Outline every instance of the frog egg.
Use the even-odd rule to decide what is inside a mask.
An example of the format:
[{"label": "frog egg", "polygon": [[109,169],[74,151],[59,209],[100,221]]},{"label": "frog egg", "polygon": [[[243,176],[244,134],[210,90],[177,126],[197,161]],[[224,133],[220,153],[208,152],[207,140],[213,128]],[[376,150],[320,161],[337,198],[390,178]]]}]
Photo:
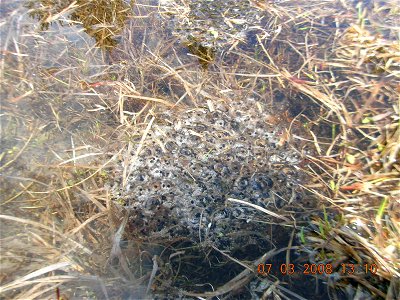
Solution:
[{"label": "frog egg", "polygon": [[184,143],[186,142],[186,137],[182,135],[177,135],[176,139],[175,137],[176,144],[180,146]]},{"label": "frog egg", "polygon": [[192,161],[189,164],[189,171],[193,174],[197,175],[197,174],[201,173],[201,165],[199,163]]},{"label": "frog egg", "polygon": [[154,166],[158,161],[159,159],[155,156],[151,156],[153,157],[149,157],[147,161],[147,166],[150,167]]},{"label": "frog egg", "polygon": [[178,144],[173,141],[168,141],[164,146],[167,151],[171,153],[176,153],[176,152],[178,148]]},{"label": "frog egg", "polygon": [[155,168],[151,169],[149,173],[155,178],[160,178],[164,176],[162,175],[164,175],[162,170],[159,168]]},{"label": "frog egg", "polygon": [[222,152],[229,148],[229,147],[228,143],[223,142],[220,142],[216,143],[215,147],[217,151],[221,153]]},{"label": "frog egg", "polygon": [[237,178],[239,179],[235,182],[235,186],[238,190],[242,191],[245,190],[249,187],[250,181],[251,180],[247,177],[240,177],[242,178]]},{"label": "frog egg", "polygon": [[154,209],[157,206],[161,204],[161,203],[158,198],[152,197],[149,198],[145,201],[144,208],[148,210]]},{"label": "frog egg", "polygon": [[236,158],[237,157],[239,159],[248,157],[249,151],[244,147],[236,147],[238,148],[234,149],[234,152],[233,152]]},{"label": "frog egg", "polygon": [[251,187],[253,190],[262,191],[266,191],[273,187],[273,182],[271,178],[270,178],[265,174],[255,174],[251,179]]},{"label": "frog egg", "polygon": [[240,123],[234,120],[233,119],[230,123],[230,128],[234,131],[238,132],[240,129]]},{"label": "frog egg", "polygon": [[226,124],[226,123],[223,119],[219,119],[215,121],[215,125],[220,128],[224,128]]},{"label": "frog egg", "polygon": [[216,163],[215,165],[214,163],[213,169],[221,176],[226,176],[230,174],[230,173],[229,169],[227,165],[223,163]]},{"label": "frog egg", "polygon": [[146,173],[142,172],[141,172],[135,176],[132,176],[134,182],[143,183],[147,181],[148,179],[148,175]]},{"label": "frog egg", "polygon": [[166,181],[162,181],[161,186],[161,188],[165,191],[171,191],[173,188],[174,187],[171,181],[170,181],[164,180]]},{"label": "frog egg", "polygon": [[193,151],[185,144],[182,144],[181,149],[180,147],[179,153],[184,156],[190,157],[194,155]]}]

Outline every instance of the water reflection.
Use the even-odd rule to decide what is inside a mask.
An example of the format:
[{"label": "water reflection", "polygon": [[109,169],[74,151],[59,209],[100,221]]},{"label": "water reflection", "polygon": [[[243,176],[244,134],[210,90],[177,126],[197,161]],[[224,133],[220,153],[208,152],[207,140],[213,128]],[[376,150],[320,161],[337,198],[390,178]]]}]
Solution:
[{"label": "water reflection", "polygon": [[[30,9],[29,15],[40,22],[40,29],[43,31],[48,30],[50,25],[55,21],[62,25],[69,23],[82,24],[85,32],[96,40],[96,46],[100,47],[104,49],[109,49],[115,47],[117,43],[116,36],[120,34],[130,13],[132,4],[128,4],[122,0],[109,1],[105,0],[99,0],[85,1],[81,0],[75,1],[39,0],[41,1],[30,1],[24,6]],[[69,13],[69,20],[63,19],[61,17]]]}]

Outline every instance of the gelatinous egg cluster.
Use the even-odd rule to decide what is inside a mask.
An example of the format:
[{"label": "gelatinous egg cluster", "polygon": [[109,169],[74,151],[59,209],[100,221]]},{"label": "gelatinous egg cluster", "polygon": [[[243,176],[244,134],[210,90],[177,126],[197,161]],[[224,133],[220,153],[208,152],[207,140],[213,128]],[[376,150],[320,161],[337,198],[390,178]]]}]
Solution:
[{"label": "gelatinous egg cluster", "polygon": [[[152,125],[137,126],[137,132],[132,133],[132,147],[123,153],[116,171],[116,180],[112,188],[115,200],[133,213],[130,221],[131,229],[151,237],[184,237],[197,242],[211,241],[214,245],[225,249],[239,243],[238,239],[256,239],[260,232],[261,223],[252,221],[263,217],[265,222],[266,215],[253,207],[227,200],[231,198],[244,201],[278,213],[289,203],[296,201],[300,195],[296,189],[293,167],[299,159],[293,150],[281,146],[279,142],[283,128],[278,124],[268,124],[266,116],[253,101],[246,101],[246,103],[219,104],[211,111],[207,108],[198,108],[180,113],[166,112],[156,114]],[[147,132],[144,141],[142,136]]]},{"label": "gelatinous egg cluster", "polygon": [[257,6],[250,3],[250,1],[244,1],[230,0],[224,1],[223,5],[217,5],[212,1],[195,0],[189,1],[187,5],[183,6],[180,1],[164,0],[160,2],[171,11],[175,11],[179,7],[181,13],[170,15],[171,21],[174,25],[174,34],[179,37],[186,36],[187,38],[194,37],[200,40],[204,46],[211,47],[219,47],[225,45],[231,46],[235,40],[245,40],[254,45],[256,42],[255,34],[263,35],[268,34],[265,29],[266,16]]}]

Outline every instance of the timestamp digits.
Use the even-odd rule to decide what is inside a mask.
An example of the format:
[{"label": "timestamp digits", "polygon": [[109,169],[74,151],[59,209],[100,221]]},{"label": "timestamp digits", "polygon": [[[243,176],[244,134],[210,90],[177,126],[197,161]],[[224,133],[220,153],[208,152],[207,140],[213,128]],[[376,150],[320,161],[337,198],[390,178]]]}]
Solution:
[{"label": "timestamp digits", "polygon": [[[278,269],[278,273],[285,275],[291,275],[297,272],[299,272],[307,275],[312,274],[310,275],[321,274],[332,274],[333,268],[331,264],[310,264],[306,263],[299,266],[303,269],[299,271],[296,269],[296,265],[290,263],[288,264],[283,264],[277,265]],[[264,275],[268,275],[272,270],[275,266],[272,264],[265,263],[267,264],[259,264],[257,270],[258,274]]]},{"label": "timestamp digits", "polygon": [[[290,264],[278,264],[276,265],[272,264],[267,263],[263,264],[259,264],[257,268],[257,273],[265,276],[273,272],[275,274],[279,273],[283,275],[291,275],[297,273],[301,273],[307,275],[314,275],[318,274],[320,275],[324,274],[328,275],[333,273],[334,271],[333,265],[329,263],[323,264],[305,263],[300,265]],[[353,274],[356,270],[360,271],[364,271],[366,273],[376,274],[378,269],[377,264],[345,264],[343,263],[335,270],[339,273],[343,275],[349,275]]]}]

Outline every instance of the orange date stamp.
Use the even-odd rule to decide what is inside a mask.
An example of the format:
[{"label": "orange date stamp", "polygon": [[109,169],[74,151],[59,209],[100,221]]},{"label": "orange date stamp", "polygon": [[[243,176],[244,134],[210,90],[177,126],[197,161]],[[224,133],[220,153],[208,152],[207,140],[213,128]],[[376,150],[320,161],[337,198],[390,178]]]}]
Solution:
[{"label": "orange date stamp", "polygon": [[359,264],[343,263],[334,270],[333,265],[328,263],[324,264],[312,264],[306,263],[297,265],[289,263],[290,264],[283,264],[277,265],[265,263],[266,264],[259,264],[257,268],[257,273],[265,276],[271,273],[275,268],[275,271],[283,275],[303,274],[308,275],[328,275],[337,272],[343,275],[350,275],[356,272],[361,272],[373,274],[376,274],[378,270],[378,266],[375,264]]}]

